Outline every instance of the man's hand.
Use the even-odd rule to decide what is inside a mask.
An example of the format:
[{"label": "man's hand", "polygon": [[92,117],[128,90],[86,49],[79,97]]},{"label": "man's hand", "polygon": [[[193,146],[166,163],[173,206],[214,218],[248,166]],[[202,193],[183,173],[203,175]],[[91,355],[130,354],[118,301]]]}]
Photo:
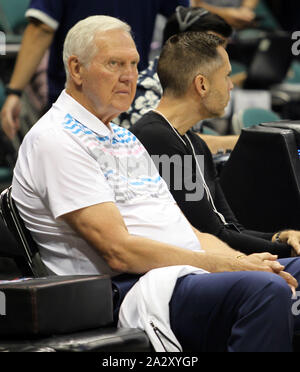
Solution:
[{"label": "man's hand", "polygon": [[293,296],[296,296],[296,288],[298,287],[298,283],[296,279],[290,274],[284,271],[281,271],[279,274],[288,284],[290,286]]},{"label": "man's hand", "polygon": [[273,255],[272,254],[265,252],[267,253],[260,253],[252,254],[248,256],[243,256],[238,259],[242,261],[253,266],[252,270],[265,271],[269,271],[274,273],[279,274],[284,270],[284,266],[283,266],[277,261],[278,257],[279,256]]},{"label": "man's hand", "polygon": [[282,277],[287,283],[291,289],[293,294],[295,294],[295,291],[298,286],[298,282],[293,276],[288,273],[284,271],[284,266],[281,265],[277,260],[278,257],[269,253],[261,253],[257,254],[253,254],[248,256],[243,256],[240,260],[253,265],[253,268],[257,267],[257,271],[270,271]]},{"label": "man's hand", "polygon": [[235,8],[230,7],[228,8],[223,8],[223,13],[222,17],[233,27],[237,29],[242,29],[250,26],[253,24],[255,17],[255,13],[250,9],[245,7]]},{"label": "man's hand", "polygon": [[[281,243],[286,243],[292,247],[292,251],[291,256],[293,257],[300,256],[300,231],[293,230],[289,230],[285,231],[281,231],[278,237]],[[276,241],[276,235],[278,235],[279,234],[275,234],[272,239],[273,242]]]},{"label": "man's hand", "polygon": [[211,255],[213,259],[209,262],[207,267],[199,266],[211,272],[234,271],[265,271],[274,273],[281,276],[287,283],[290,287],[293,293],[298,286],[297,280],[288,273],[283,271],[284,267],[277,261],[278,257],[277,255],[273,255],[267,252],[263,253],[257,253],[249,255],[245,255],[231,248],[226,244],[210,234],[202,233],[192,227],[193,229],[207,255]]},{"label": "man's hand", "polygon": [[[51,44],[55,34],[55,30],[38,20],[32,18],[28,24],[24,32],[21,46],[12,75],[9,83],[9,87],[14,89],[23,90],[30,81],[47,49],[48,49]],[[19,119],[21,108],[21,99],[16,95],[11,94],[7,98],[1,112],[1,121],[3,130],[10,139],[13,139],[19,129]]]},{"label": "man's hand", "polygon": [[6,100],[3,106],[1,113],[1,118],[2,128],[5,134],[12,140],[13,140],[17,133],[20,127],[20,120],[19,120],[21,109],[21,102],[20,98],[16,95],[9,95]]}]

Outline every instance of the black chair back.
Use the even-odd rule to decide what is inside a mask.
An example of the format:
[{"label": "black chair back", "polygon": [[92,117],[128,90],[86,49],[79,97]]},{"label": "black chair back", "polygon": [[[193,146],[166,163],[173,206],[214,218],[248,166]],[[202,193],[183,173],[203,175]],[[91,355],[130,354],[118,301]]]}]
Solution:
[{"label": "black chair back", "polygon": [[273,85],[281,83],[285,78],[293,60],[292,49],[292,42],[290,34],[287,32],[279,31],[276,33],[272,33],[261,40],[247,72],[247,78],[244,84],[244,89],[267,89]]},{"label": "black chair back", "polygon": [[11,187],[10,187],[1,192],[0,207],[2,217],[7,227],[15,238],[17,243],[17,252],[13,252],[13,256],[19,269],[24,276],[42,277],[50,275],[49,274],[41,259],[36,242],[33,239],[30,232],[25,225],[19,214],[11,194]]},{"label": "black chair back", "polygon": [[270,126],[257,126],[247,129],[243,129],[237,144],[223,169],[220,180],[222,188],[230,206],[241,224],[249,229],[268,232],[275,232],[285,228],[300,230],[300,162],[298,152],[298,147],[294,131],[290,129],[274,128]]}]

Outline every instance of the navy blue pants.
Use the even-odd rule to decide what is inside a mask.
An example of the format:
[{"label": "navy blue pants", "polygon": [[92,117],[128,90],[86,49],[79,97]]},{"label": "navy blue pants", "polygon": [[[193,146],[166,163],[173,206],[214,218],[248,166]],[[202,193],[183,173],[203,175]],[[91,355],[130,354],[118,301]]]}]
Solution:
[{"label": "navy blue pants", "polygon": [[[171,328],[185,351],[203,352],[212,351],[259,351],[263,352],[292,351],[293,332],[300,331],[300,316],[294,316],[292,312],[293,303],[291,290],[284,280],[278,275],[265,272],[225,272],[225,273],[190,275],[178,279],[170,304],[170,316]],[[285,270],[295,277],[300,282],[300,258],[287,258],[278,261],[285,266]],[[118,307],[127,291],[138,279],[133,276],[119,282],[116,278],[115,283],[120,290],[117,307]]]}]

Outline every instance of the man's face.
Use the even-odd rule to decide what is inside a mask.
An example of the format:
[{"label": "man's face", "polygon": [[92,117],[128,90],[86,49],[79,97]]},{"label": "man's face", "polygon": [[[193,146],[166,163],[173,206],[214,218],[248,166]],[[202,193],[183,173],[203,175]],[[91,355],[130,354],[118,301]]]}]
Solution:
[{"label": "man's face", "polygon": [[131,104],[135,96],[138,73],[137,67],[139,60],[139,56],[134,42],[130,35],[126,32],[121,30],[111,30],[100,34],[95,38],[95,42],[99,50],[87,68],[83,67],[82,72],[82,91],[84,95],[86,108],[103,121],[107,123],[122,112],[127,111]]},{"label": "man's face", "polygon": [[230,93],[233,88],[233,85],[230,77],[231,71],[231,67],[227,53],[223,47],[218,47],[219,54],[220,54],[223,61],[222,65],[215,71],[211,75],[209,79],[210,85],[209,93],[203,100],[203,104],[204,104],[208,114],[208,117],[220,117],[224,115],[227,106],[230,99]]}]

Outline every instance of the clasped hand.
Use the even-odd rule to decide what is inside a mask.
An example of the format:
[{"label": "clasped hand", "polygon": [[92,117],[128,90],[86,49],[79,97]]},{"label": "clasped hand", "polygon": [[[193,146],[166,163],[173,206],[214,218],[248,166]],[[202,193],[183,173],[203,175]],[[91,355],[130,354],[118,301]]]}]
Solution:
[{"label": "clasped hand", "polygon": [[284,243],[286,243],[292,247],[292,250],[291,255],[293,257],[295,257],[300,255],[300,231],[292,230],[288,230],[280,233],[280,241]]},{"label": "clasped hand", "polygon": [[283,278],[291,288],[293,295],[295,294],[295,291],[298,286],[297,280],[289,273],[284,271],[284,266],[280,264],[277,260],[278,256],[267,253],[257,253],[245,257],[243,260],[245,260],[249,263],[257,266],[258,270],[263,271],[268,271],[277,274]]}]

